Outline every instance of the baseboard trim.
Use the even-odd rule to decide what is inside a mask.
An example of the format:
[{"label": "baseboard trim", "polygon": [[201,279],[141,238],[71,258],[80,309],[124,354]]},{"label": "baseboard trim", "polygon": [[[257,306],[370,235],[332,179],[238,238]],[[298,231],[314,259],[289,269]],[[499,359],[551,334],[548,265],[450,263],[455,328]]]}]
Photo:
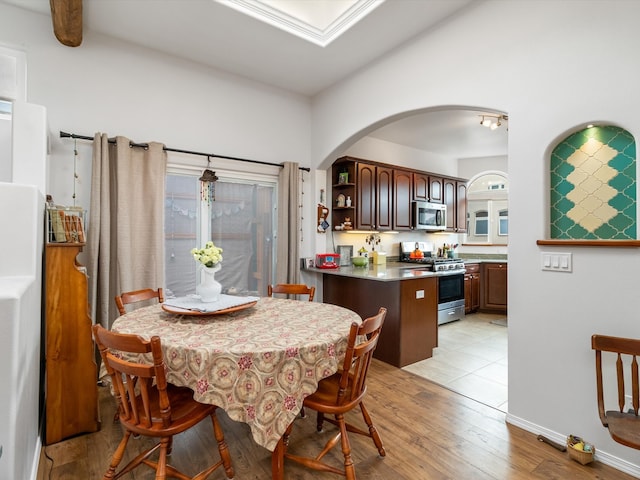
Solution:
[{"label": "baseboard trim", "polygon": [[[510,424],[535,434],[540,434],[558,443],[562,444],[566,443],[567,436],[532,423],[515,416],[507,413],[506,418],[506,422]],[[594,458],[604,464],[640,479],[640,465],[636,465],[599,449],[597,449]]]}]

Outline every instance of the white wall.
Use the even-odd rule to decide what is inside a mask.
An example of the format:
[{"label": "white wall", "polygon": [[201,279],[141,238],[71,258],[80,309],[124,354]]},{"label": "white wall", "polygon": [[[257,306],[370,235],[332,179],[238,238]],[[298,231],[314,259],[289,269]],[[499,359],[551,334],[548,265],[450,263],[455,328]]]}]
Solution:
[{"label": "white wall", "polygon": [[637,452],[612,441],[598,419],[595,395],[594,356],[589,344],[592,333],[637,337],[640,302],[634,277],[640,263],[637,249],[582,247],[555,247],[551,250],[573,252],[573,274],[541,272],[540,265],[541,248],[535,243],[548,235],[548,155],[554,141],[586,122],[607,121],[629,130],[636,138],[640,138],[639,96],[633,96],[640,70],[636,61],[640,32],[636,27],[640,12],[639,2],[588,0],[546,2],[528,1],[508,2],[491,0],[477,3],[466,15],[461,15],[332,88],[314,100],[313,162],[327,166],[335,153],[382,119],[407,111],[445,105],[486,106],[509,114],[510,237],[509,252],[509,421],[538,432],[544,432],[561,441],[570,432],[585,437],[596,445],[599,458],[639,474]]},{"label": "white wall", "polygon": [[[59,130],[91,136],[96,132],[107,132],[110,136],[123,135],[137,142],[158,141],[170,147],[278,163],[294,160],[304,166],[310,165],[310,104],[307,98],[148,50],[87,33],[81,46],[74,48],[64,47],[53,36],[50,18],[0,3],[0,45],[23,49],[26,54],[28,75],[27,92],[28,101],[47,107],[51,142],[51,191],[57,203],[70,204],[73,186],[73,140],[59,138]],[[90,145],[79,141],[84,148],[80,155],[79,176],[84,185],[89,182],[91,155]],[[82,198],[82,204],[88,206],[89,198]],[[202,165],[206,165],[206,157],[201,157]],[[250,164],[241,164],[243,168],[251,168]]]}]

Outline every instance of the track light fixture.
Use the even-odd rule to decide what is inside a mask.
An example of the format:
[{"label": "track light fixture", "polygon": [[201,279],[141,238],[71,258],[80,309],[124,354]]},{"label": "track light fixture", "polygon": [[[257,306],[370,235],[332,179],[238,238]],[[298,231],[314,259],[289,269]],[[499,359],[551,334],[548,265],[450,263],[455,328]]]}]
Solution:
[{"label": "track light fixture", "polygon": [[503,121],[504,122],[508,121],[508,117],[505,115],[490,115],[484,114],[486,115],[480,115],[481,118],[480,123],[483,126],[494,130],[503,125]]}]

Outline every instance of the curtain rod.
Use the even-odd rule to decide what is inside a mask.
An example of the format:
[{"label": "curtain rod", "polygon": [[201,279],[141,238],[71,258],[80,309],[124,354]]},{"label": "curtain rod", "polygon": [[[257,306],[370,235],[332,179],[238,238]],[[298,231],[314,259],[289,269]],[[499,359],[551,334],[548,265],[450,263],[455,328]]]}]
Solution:
[{"label": "curtain rod", "polygon": [[[281,167],[284,165],[262,161],[214,154],[205,153],[181,149],[170,148],[165,146],[162,150],[173,152],[202,156],[218,158],[266,165]],[[71,138],[94,141],[93,137],[64,132],[60,130],[60,138]],[[145,143],[141,144],[130,142],[130,146],[135,147],[140,147],[145,148],[149,145]],[[310,168],[306,167],[297,167],[301,170],[308,172],[310,172]],[[108,143],[116,143],[115,139],[108,139]]]}]

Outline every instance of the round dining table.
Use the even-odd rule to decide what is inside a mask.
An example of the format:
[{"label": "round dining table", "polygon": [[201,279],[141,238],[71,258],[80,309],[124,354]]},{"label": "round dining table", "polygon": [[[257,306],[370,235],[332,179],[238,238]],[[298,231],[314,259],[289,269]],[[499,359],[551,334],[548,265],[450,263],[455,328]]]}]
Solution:
[{"label": "round dining table", "polygon": [[272,452],[272,475],[274,479],[283,479],[283,450],[282,435],[301,410],[304,398],[317,390],[318,381],[335,373],[343,362],[349,332],[352,322],[361,323],[361,318],[357,313],[337,305],[266,297],[227,313],[209,314],[190,311],[179,313],[161,304],[136,309],[116,319],[111,329],[118,332],[136,334],[148,339],[157,335],[161,339],[169,383],[191,388],[197,401],[216,405],[224,410],[231,419],[247,423],[256,442]]}]

